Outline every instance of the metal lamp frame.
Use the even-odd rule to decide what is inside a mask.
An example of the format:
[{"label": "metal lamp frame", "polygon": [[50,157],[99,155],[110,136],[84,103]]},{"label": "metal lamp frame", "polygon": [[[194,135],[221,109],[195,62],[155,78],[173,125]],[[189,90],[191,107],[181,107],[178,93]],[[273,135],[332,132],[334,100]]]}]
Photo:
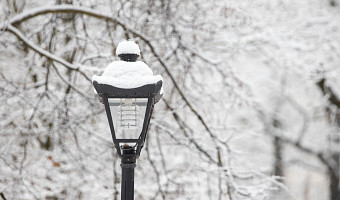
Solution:
[{"label": "metal lamp frame", "polygon": [[[120,145],[122,143],[135,143],[137,147],[136,147],[133,154],[137,159],[140,155],[142,147],[143,148],[145,141],[148,128],[153,110],[154,104],[158,102],[163,95],[159,93],[162,87],[162,81],[158,81],[157,83],[153,84],[148,84],[137,88],[127,89],[119,88],[109,85],[103,84],[99,84],[96,80],[92,83],[96,90],[98,95],[102,98],[109,124],[114,145],[120,158],[131,157],[131,153],[125,155]],[[148,98],[146,110],[144,118],[142,130],[138,138],[134,139],[117,139],[116,136],[113,121],[109,104],[108,99],[112,98]]]}]

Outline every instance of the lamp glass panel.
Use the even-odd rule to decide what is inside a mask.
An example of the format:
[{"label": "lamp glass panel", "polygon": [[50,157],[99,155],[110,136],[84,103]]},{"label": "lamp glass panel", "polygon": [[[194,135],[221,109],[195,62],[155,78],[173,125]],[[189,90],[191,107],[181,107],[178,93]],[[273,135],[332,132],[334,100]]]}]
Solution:
[{"label": "lamp glass panel", "polygon": [[149,98],[112,98],[108,100],[109,104],[112,118],[115,130],[116,138],[119,139],[138,139],[139,136],[142,130],[145,115],[148,99]]}]

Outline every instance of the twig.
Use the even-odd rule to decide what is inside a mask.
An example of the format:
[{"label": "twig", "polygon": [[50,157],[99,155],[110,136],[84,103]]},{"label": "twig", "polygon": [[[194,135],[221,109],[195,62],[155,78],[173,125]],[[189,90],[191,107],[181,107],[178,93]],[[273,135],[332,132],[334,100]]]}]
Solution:
[{"label": "twig", "polygon": [[85,94],[75,87],[74,88],[73,84],[66,80],[64,78],[60,73],[59,71],[53,62],[52,60],[51,63],[51,64],[55,70],[57,74],[63,82],[67,84],[69,86],[75,91],[86,99],[87,99],[89,103],[94,104],[88,99],[92,99],[90,98]]},{"label": "twig", "polygon": [[[216,164],[217,162],[209,155],[207,151],[202,148],[192,137],[190,137],[186,130],[185,124],[184,122],[179,116],[176,112],[172,112],[173,116],[177,123],[183,131],[184,134],[189,140],[196,148],[196,149],[205,155],[210,161],[211,162]],[[174,110],[164,98],[163,100],[169,110],[174,111]]]},{"label": "twig", "polygon": [[0,192],[0,195],[3,200],[8,200],[4,197],[6,196],[2,193],[4,192]]},{"label": "twig", "polygon": [[72,70],[79,71],[88,81],[92,81],[91,80],[85,73],[80,70],[80,68],[68,62],[61,58],[56,56],[45,50],[36,45],[30,41],[16,28],[10,24],[5,28],[5,29],[17,36],[18,38],[33,50],[41,55],[46,57],[59,63]]}]

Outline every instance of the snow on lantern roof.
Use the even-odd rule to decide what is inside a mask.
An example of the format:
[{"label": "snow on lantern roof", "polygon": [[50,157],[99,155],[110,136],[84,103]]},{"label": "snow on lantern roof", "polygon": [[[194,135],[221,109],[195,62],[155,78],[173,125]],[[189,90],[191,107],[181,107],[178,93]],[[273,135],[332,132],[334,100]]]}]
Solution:
[{"label": "snow on lantern roof", "polygon": [[119,88],[129,89],[134,88],[140,87],[149,84],[154,84],[159,81],[163,81],[162,76],[158,75],[154,76],[152,71],[145,63],[140,61],[135,62],[115,61],[107,66],[102,76],[98,76],[94,75],[92,78],[92,82],[96,81],[100,84],[110,85]]},{"label": "snow on lantern roof", "polygon": [[136,55],[140,56],[140,50],[138,44],[137,45],[134,41],[128,40],[123,40],[125,41],[121,41],[118,45],[116,50],[116,54],[117,56],[121,54],[138,54]]}]

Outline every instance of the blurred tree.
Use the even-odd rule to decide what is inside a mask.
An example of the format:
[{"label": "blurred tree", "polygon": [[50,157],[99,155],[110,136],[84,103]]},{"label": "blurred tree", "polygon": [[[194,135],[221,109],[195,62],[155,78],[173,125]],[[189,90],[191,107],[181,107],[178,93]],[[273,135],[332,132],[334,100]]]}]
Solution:
[{"label": "blurred tree", "polygon": [[319,87],[323,94],[327,97],[329,104],[326,108],[326,112],[328,113],[329,117],[329,122],[331,126],[335,126],[335,130],[329,137],[329,145],[328,154],[324,155],[319,155],[327,167],[327,172],[329,177],[330,193],[330,199],[335,200],[340,199],[340,152],[337,150],[340,145],[340,133],[339,135],[340,127],[340,98],[335,93],[332,88],[332,87],[327,84],[326,78],[322,78],[321,80],[317,82],[318,87]]}]

